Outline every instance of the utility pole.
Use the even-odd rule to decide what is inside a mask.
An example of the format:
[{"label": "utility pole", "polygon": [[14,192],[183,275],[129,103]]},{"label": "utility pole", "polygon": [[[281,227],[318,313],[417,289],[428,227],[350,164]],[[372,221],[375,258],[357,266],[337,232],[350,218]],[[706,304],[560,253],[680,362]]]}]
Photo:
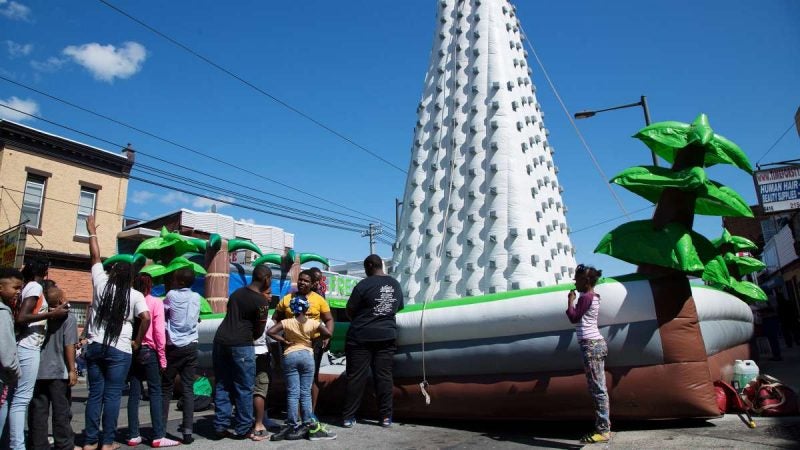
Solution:
[{"label": "utility pole", "polygon": [[374,249],[376,238],[381,232],[381,224],[370,223],[368,230],[360,232],[362,237],[369,237],[370,254],[375,254]]}]

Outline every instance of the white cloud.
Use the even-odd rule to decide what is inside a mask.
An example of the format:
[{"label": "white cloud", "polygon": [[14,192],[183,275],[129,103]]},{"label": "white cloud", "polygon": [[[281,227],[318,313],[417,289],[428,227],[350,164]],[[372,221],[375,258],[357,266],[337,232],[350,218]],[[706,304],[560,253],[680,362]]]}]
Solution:
[{"label": "white cloud", "polygon": [[140,219],[148,219],[152,218],[152,215],[145,211],[143,211],[138,214],[138,215]]},{"label": "white cloud", "polygon": [[256,220],[251,218],[241,218],[237,221],[253,225],[256,224]]},{"label": "white cloud", "polygon": [[146,203],[155,197],[156,194],[149,191],[144,190],[140,191],[134,191],[131,197],[131,202],[135,204],[142,204]]},{"label": "white cloud", "polygon": [[31,8],[14,1],[0,0],[0,15],[12,20],[21,20],[26,21],[30,20]]},{"label": "white cloud", "polygon": [[[30,114],[39,115],[39,106],[33,99],[23,99],[13,96],[7,99],[0,99],[0,102],[13,108]],[[6,119],[14,121],[19,121],[32,120],[33,118],[20,112],[19,112],[0,106],[0,119]]]},{"label": "white cloud", "polygon": [[202,197],[195,197],[192,206],[196,208],[211,209],[212,206],[215,206],[217,210],[230,205],[226,202],[234,202],[234,198],[226,196],[218,196],[218,200],[223,200],[223,202],[217,201]]},{"label": "white cloud", "polygon": [[8,53],[11,58],[16,58],[22,56],[26,56],[32,52],[34,47],[33,44],[21,44],[10,40],[6,40],[5,43],[7,47]]},{"label": "white cloud", "polygon": [[45,72],[54,72],[60,69],[67,60],[62,58],[54,57],[50,57],[44,61],[32,60],[30,63],[33,68],[38,71]]},{"label": "white cloud", "polygon": [[171,191],[159,199],[162,203],[171,205],[178,204],[186,203],[190,202],[190,197],[182,192],[176,191]]},{"label": "white cloud", "polygon": [[98,43],[90,43],[77,46],[67,46],[62,53],[87,69],[92,73],[95,79],[111,83],[115,78],[126,79],[140,71],[147,56],[147,52],[144,46],[135,42],[125,42],[119,49],[112,45],[102,45]]}]

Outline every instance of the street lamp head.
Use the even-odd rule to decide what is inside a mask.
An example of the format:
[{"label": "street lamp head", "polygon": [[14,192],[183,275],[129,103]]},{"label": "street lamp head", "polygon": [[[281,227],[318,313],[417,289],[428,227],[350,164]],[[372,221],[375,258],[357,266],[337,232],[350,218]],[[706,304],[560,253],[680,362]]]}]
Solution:
[{"label": "street lamp head", "polygon": [[574,118],[577,119],[583,119],[592,117],[596,115],[596,111],[582,111],[574,114]]}]

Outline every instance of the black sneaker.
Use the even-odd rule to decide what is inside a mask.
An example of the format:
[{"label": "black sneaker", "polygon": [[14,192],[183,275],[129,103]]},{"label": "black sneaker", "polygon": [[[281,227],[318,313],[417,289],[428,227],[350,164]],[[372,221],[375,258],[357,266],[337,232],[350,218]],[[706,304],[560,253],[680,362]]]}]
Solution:
[{"label": "black sneaker", "polygon": [[286,439],[288,434],[293,431],[293,428],[287,425],[285,425],[276,433],[271,435],[270,440],[271,441],[282,441]]},{"label": "black sneaker", "polygon": [[213,440],[218,441],[229,437],[232,435],[226,430],[215,430],[212,439]]},{"label": "black sneaker", "polygon": [[325,440],[333,440],[337,438],[336,434],[329,431],[327,429],[324,425],[318,422],[308,430],[308,439],[312,441]]},{"label": "black sneaker", "polygon": [[192,434],[183,434],[182,442],[184,445],[188,445],[194,442],[194,439]]},{"label": "black sneaker", "polygon": [[288,433],[285,438],[287,440],[298,440],[305,439],[308,435],[308,427],[305,425],[301,425],[296,428]]}]

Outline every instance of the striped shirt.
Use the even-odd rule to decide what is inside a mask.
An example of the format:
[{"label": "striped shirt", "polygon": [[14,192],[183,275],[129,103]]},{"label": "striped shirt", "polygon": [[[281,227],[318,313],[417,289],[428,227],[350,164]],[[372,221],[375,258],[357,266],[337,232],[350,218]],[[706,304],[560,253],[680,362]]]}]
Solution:
[{"label": "striped shirt", "polygon": [[571,322],[575,324],[578,340],[592,340],[603,339],[598,328],[598,320],[600,304],[600,296],[593,292],[587,292],[581,294],[578,300],[577,305],[568,307],[566,313]]}]

